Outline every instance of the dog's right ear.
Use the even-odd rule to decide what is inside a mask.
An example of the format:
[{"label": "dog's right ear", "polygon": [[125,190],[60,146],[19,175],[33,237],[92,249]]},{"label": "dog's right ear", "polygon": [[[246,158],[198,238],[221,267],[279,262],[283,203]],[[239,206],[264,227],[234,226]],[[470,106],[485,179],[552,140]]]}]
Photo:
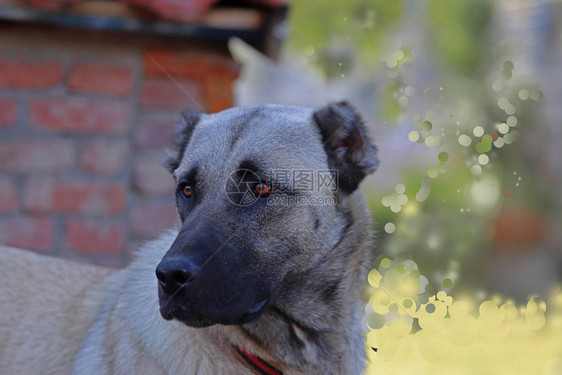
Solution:
[{"label": "dog's right ear", "polygon": [[324,148],[328,156],[329,167],[337,171],[338,188],[344,192],[350,194],[356,190],[364,177],[376,170],[378,166],[377,150],[368,137],[364,121],[359,113],[346,101],[337,103],[333,103],[316,111],[313,115],[314,120],[320,129]]},{"label": "dog's right ear", "polygon": [[192,135],[194,129],[204,112],[193,109],[187,109],[181,113],[181,117],[180,122],[177,126],[174,133],[174,144],[171,149],[167,149],[167,154],[163,162],[164,165],[171,174],[178,168],[183,158],[185,149],[187,146]]}]

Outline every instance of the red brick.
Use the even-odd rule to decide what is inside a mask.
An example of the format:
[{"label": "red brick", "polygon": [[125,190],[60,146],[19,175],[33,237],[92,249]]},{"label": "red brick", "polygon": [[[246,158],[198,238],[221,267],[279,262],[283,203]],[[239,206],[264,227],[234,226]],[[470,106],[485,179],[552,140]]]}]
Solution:
[{"label": "red brick", "polygon": [[53,61],[30,61],[26,59],[19,58],[13,59],[0,58],[0,87],[20,89],[46,89],[57,85],[62,82],[63,71],[63,67],[61,63]]},{"label": "red brick", "polygon": [[135,142],[138,147],[147,149],[154,148],[161,149],[172,145],[174,130],[176,125],[179,121],[177,114],[167,119],[162,118],[152,119],[146,119],[141,122],[139,127],[135,132]]},{"label": "red brick", "polygon": [[5,177],[0,177],[0,213],[7,213],[12,212],[16,210],[19,204],[19,198],[17,190],[13,180]]},{"label": "red brick", "polygon": [[99,134],[100,133],[124,133],[128,130],[132,114],[128,104],[109,100],[78,98],[73,98],[37,99],[31,101],[29,110],[30,114],[31,122],[40,128],[73,133]]},{"label": "red brick", "polygon": [[54,226],[51,220],[46,218],[20,217],[0,220],[0,243],[9,246],[38,251],[45,251],[53,248],[54,234]]},{"label": "red brick", "polygon": [[29,211],[34,212],[82,213],[83,214],[113,214],[122,213],[126,207],[127,197],[127,191],[123,185],[115,183],[99,183],[83,181],[55,181],[51,179],[31,178],[25,182],[23,200],[25,208]]},{"label": "red brick", "polygon": [[144,195],[161,196],[171,196],[175,189],[174,181],[172,175],[163,167],[160,156],[154,155],[140,157],[135,161],[133,170],[134,176],[134,185],[137,191]]},{"label": "red brick", "polygon": [[143,82],[141,92],[141,104],[144,108],[177,111],[190,107],[195,108],[199,108],[204,105],[200,92],[200,89],[197,83],[184,80],[173,80],[166,77],[161,79],[148,79]]},{"label": "red brick", "polygon": [[133,86],[133,73],[132,69],[121,65],[109,64],[78,63],[72,66],[68,85],[70,90],[77,92],[88,92],[119,96],[125,96],[131,93]]},{"label": "red brick", "polygon": [[141,203],[141,204],[133,208],[131,213],[132,229],[134,234],[143,238],[149,238],[154,237],[176,226],[176,209],[174,203]]},{"label": "red brick", "polygon": [[64,171],[73,166],[75,157],[75,148],[71,141],[59,139],[14,139],[12,140],[3,140],[0,146],[0,171],[7,171],[21,173],[39,173]]},{"label": "red brick", "polygon": [[6,127],[14,123],[16,119],[16,102],[14,99],[4,98],[0,98],[0,128]]},{"label": "red brick", "polygon": [[209,52],[194,48],[192,48],[188,51],[175,51],[158,49],[147,50],[143,57],[144,73],[145,77],[158,77],[165,78],[169,75],[177,79],[183,79],[202,82],[212,70],[219,69],[234,79],[238,76],[240,66],[235,62],[227,54],[215,52]]},{"label": "red brick", "polygon": [[234,84],[235,78],[225,73],[219,69],[214,69],[206,77],[203,83],[202,90],[202,95],[206,105],[207,112],[214,113],[224,110],[233,106],[234,102],[233,86]]},{"label": "red brick", "polygon": [[73,251],[89,253],[112,254],[120,253],[124,248],[126,236],[124,227],[122,223],[108,222],[101,222],[85,220],[78,220],[76,219],[67,221],[66,230],[65,247]]},{"label": "red brick", "polygon": [[[205,106],[206,110],[211,113],[220,111],[230,107],[234,104],[233,95],[233,84],[239,74],[240,66],[227,55],[214,52],[203,52],[196,49],[185,51],[151,50],[144,53],[144,72],[146,77],[166,79],[170,76],[177,80],[186,80],[199,83],[201,101],[197,98],[197,102]],[[169,109],[183,109],[180,107],[173,107]]]},{"label": "red brick", "polygon": [[81,167],[85,170],[103,174],[113,174],[122,171],[127,161],[129,150],[128,145],[126,141],[99,140],[89,142],[82,148],[81,161]]}]

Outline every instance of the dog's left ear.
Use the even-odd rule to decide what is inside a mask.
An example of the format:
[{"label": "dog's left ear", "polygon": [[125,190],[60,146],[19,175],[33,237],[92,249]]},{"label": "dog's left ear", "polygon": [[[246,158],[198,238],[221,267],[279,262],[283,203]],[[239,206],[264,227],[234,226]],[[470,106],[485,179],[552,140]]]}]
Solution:
[{"label": "dog's left ear", "polygon": [[368,137],[363,119],[351,104],[345,102],[333,103],[315,112],[313,117],[321,131],[324,148],[327,154],[330,168],[337,170],[338,188],[344,192],[350,194],[356,190],[364,177],[376,170],[378,166],[377,150]]},{"label": "dog's left ear", "polygon": [[176,127],[174,134],[174,144],[172,148],[167,150],[167,154],[163,162],[164,165],[169,172],[172,173],[178,168],[190,139],[196,125],[204,114],[204,112],[193,109],[187,109],[181,113],[180,123]]}]

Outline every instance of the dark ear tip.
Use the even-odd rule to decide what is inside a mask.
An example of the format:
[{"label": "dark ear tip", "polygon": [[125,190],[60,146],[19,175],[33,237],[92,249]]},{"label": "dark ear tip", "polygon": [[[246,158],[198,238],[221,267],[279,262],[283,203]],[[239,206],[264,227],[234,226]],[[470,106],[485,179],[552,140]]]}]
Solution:
[{"label": "dark ear tip", "polygon": [[350,110],[350,111],[357,112],[357,111],[356,107],[347,100],[342,100],[342,101],[330,103],[329,106],[333,108],[343,109]]},{"label": "dark ear tip", "polygon": [[180,118],[178,123],[174,132],[173,146],[168,150],[164,159],[163,164],[167,170],[171,173],[178,168],[185,149],[189,141],[194,128],[201,118],[205,113],[201,110],[189,108],[180,112]]},{"label": "dark ear tip", "polygon": [[340,107],[346,111],[354,118],[359,122],[363,123],[364,122],[364,118],[362,114],[359,111],[356,106],[347,101],[343,101],[339,103],[338,103]]},{"label": "dark ear tip", "polygon": [[314,116],[315,120],[322,126],[322,123],[328,121],[340,121],[345,119],[350,120],[353,122],[361,123],[363,122],[363,118],[359,113],[356,108],[346,100],[341,101],[329,103],[329,104],[315,111]]},{"label": "dark ear tip", "polygon": [[346,100],[342,100],[344,101],[334,102],[329,104],[325,107],[319,110],[318,113],[322,113],[328,115],[349,119],[355,122],[363,123],[363,116],[359,112],[356,107]]},{"label": "dark ear tip", "polygon": [[200,116],[206,114],[202,110],[190,108],[188,108],[182,111],[181,110],[181,115],[184,120],[187,121],[198,119]]},{"label": "dark ear tip", "polygon": [[341,107],[345,107],[346,108],[355,110],[356,108],[347,100],[344,100],[334,103],[331,104],[334,105]]}]

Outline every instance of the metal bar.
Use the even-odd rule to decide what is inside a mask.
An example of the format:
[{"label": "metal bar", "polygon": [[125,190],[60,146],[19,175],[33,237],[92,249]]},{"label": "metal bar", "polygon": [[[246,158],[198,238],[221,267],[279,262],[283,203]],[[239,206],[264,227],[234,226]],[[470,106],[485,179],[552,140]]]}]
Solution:
[{"label": "metal bar", "polygon": [[139,33],[160,36],[182,37],[212,40],[227,40],[233,37],[237,37],[251,44],[256,44],[263,40],[263,30],[259,29],[242,30],[238,29],[217,28],[200,25],[192,25],[173,22],[158,21],[152,22],[126,18],[83,15],[28,8],[24,8],[6,5],[0,5],[0,20],[40,23],[64,27],[122,32],[127,33]]}]

